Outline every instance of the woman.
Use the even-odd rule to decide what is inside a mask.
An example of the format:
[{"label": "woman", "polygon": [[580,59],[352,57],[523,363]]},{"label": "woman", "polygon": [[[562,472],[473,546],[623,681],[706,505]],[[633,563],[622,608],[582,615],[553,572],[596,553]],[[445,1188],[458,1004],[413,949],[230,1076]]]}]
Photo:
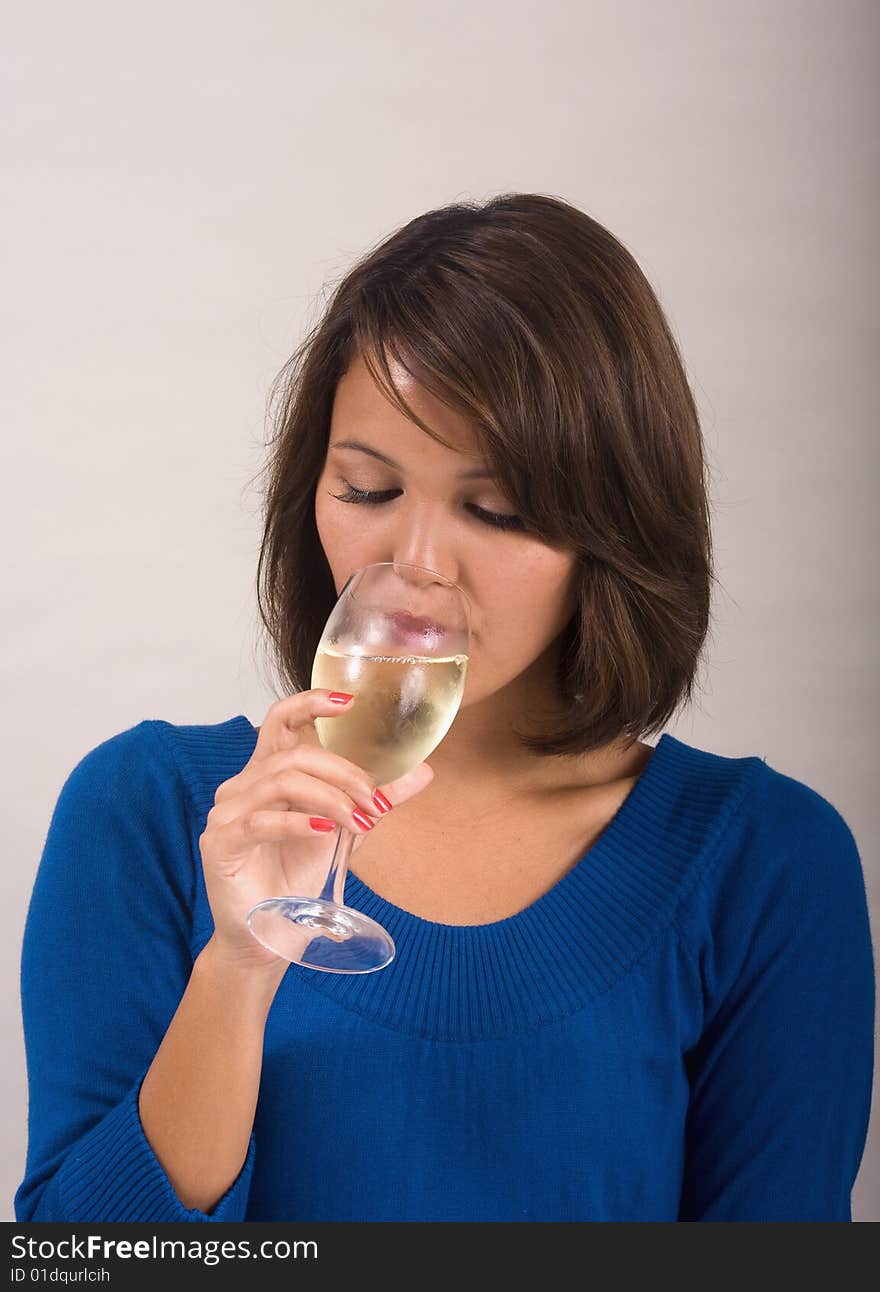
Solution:
[{"label": "woman", "polygon": [[[61,790],[30,903],[21,968],[30,1089],[30,1146],[15,1208],[18,1220],[190,1221],[585,1220],[846,1220],[867,1128],[872,1071],[874,979],[864,880],[852,832],[821,794],[754,757],[722,757],[658,732],[691,694],[710,615],[711,546],[701,429],[677,348],[654,293],[625,247],[587,215],[552,197],[524,194],[435,210],[412,221],[368,254],[339,284],[322,318],[288,365],[268,477],[258,600],[286,692],[256,730],[243,715],[212,726],[146,721],[88,752]],[[467,686],[454,724],[429,761],[374,794],[366,772],[318,745],[312,722],[358,700],[307,688],[313,655],[326,618],[353,569],[389,559],[429,566],[464,588],[474,608]],[[287,964],[254,940],[244,917],[261,898],[321,887],[338,825],[359,831],[344,898],[391,932],[398,955],[381,973],[340,976]]]}]

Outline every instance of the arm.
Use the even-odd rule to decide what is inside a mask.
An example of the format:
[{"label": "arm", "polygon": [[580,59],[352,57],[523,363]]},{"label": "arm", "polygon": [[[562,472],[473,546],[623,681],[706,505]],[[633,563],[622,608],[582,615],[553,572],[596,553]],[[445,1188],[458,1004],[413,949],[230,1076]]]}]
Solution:
[{"label": "arm", "polygon": [[702,1035],[685,1057],[691,1090],[686,1132],[686,1158],[679,1219],[685,1221],[851,1221],[850,1193],[861,1161],[870,1110],[873,1067],[874,969],[865,887],[858,851],[850,830],[836,809],[812,789],[768,767],[731,863],[701,881],[681,925],[703,982],[704,1020]]},{"label": "arm", "polygon": [[265,975],[224,962],[211,939],[200,953],[180,1004],[140,1089],[139,1110],[143,1129],[183,1205],[209,1213],[234,1182],[245,1163],[253,1127],[262,1065],[264,1032],[267,1016],[287,963]]},{"label": "arm", "polygon": [[[25,1173],[15,1197],[15,1216],[20,1221],[196,1221],[244,1219],[255,1151],[252,1126],[268,991],[256,992],[254,982],[236,993],[223,966],[212,965],[208,946],[193,966],[189,940],[195,876],[186,796],[150,724],[143,723],[91,750],[66,779],[53,815],[28,910],[21,961],[22,1005],[29,1085],[28,1148]],[[215,1107],[228,1071],[235,1094],[233,1124],[226,1097],[210,1129],[210,1147],[203,1157],[206,1108]],[[196,1050],[203,1050],[201,1068],[189,1068]],[[210,1096],[202,1108],[196,1095],[200,1085]],[[182,1154],[174,1141],[188,1135],[188,1150]],[[142,1093],[148,1135],[138,1105]],[[238,1175],[232,1170],[246,1148]]]}]

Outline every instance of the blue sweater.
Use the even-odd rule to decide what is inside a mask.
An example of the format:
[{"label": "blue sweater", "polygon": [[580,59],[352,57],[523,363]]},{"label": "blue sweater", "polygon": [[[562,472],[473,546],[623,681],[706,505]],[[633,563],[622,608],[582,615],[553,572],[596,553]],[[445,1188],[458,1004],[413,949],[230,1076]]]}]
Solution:
[{"label": "blue sweater", "polygon": [[268,1016],[256,1120],[241,1173],[210,1214],[183,1206],[141,1128],[138,1092],[187,984],[193,962],[213,931],[197,844],[217,786],[240,770],[255,749],[256,730],[243,715],[220,724],[184,726],[150,719],[109,739],[82,757],[60,791],[36,878],[24,932],[21,987],[29,1085],[29,1149],[14,1208],[18,1221],[846,1221],[867,1131],[873,1070],[874,972],[864,878],[855,841],[840,813],[817,792],[754,756],[730,758],[703,751],[666,733],[618,813],[577,864],[539,900],[511,918],[480,926],[431,923],[388,903],[350,871],[344,897],[388,928],[398,949],[391,966],[370,975],[338,975],[289,966]]}]

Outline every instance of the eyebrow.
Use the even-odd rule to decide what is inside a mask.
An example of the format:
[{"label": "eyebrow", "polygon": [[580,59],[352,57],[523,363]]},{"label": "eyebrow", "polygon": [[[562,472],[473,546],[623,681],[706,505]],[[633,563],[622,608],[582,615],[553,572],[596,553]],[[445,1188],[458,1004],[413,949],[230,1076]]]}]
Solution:
[{"label": "eyebrow", "polygon": [[[396,462],[378,450],[363,442],[355,440],[343,440],[329,443],[328,449],[347,449],[359,451],[375,458],[392,468],[398,470],[402,469]],[[494,472],[486,467],[465,470],[458,473],[458,478],[463,479],[486,478],[493,478]]]}]

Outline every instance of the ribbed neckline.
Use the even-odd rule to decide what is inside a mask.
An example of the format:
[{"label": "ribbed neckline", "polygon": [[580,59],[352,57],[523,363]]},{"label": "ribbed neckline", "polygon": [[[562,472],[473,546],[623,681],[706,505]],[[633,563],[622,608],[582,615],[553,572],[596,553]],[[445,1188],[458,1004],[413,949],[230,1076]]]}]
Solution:
[{"label": "ribbed neckline", "polygon": [[[389,902],[349,870],[344,901],[385,926],[396,944],[396,957],[384,970],[362,975],[334,974],[292,965],[291,972],[303,975],[315,990],[385,1025],[434,1039],[471,1040],[509,1035],[567,1016],[610,987],[640,959],[651,940],[668,925],[710,855],[714,852],[763,762],[757,757],[731,758],[703,751],[663,732],[635,784],[606,828],[565,875],[529,907],[500,921],[479,925],[447,925],[428,921]],[[200,813],[206,817],[217,785],[240,769],[251,756],[259,733],[244,715],[215,726],[169,726],[181,749],[184,774]]]}]

